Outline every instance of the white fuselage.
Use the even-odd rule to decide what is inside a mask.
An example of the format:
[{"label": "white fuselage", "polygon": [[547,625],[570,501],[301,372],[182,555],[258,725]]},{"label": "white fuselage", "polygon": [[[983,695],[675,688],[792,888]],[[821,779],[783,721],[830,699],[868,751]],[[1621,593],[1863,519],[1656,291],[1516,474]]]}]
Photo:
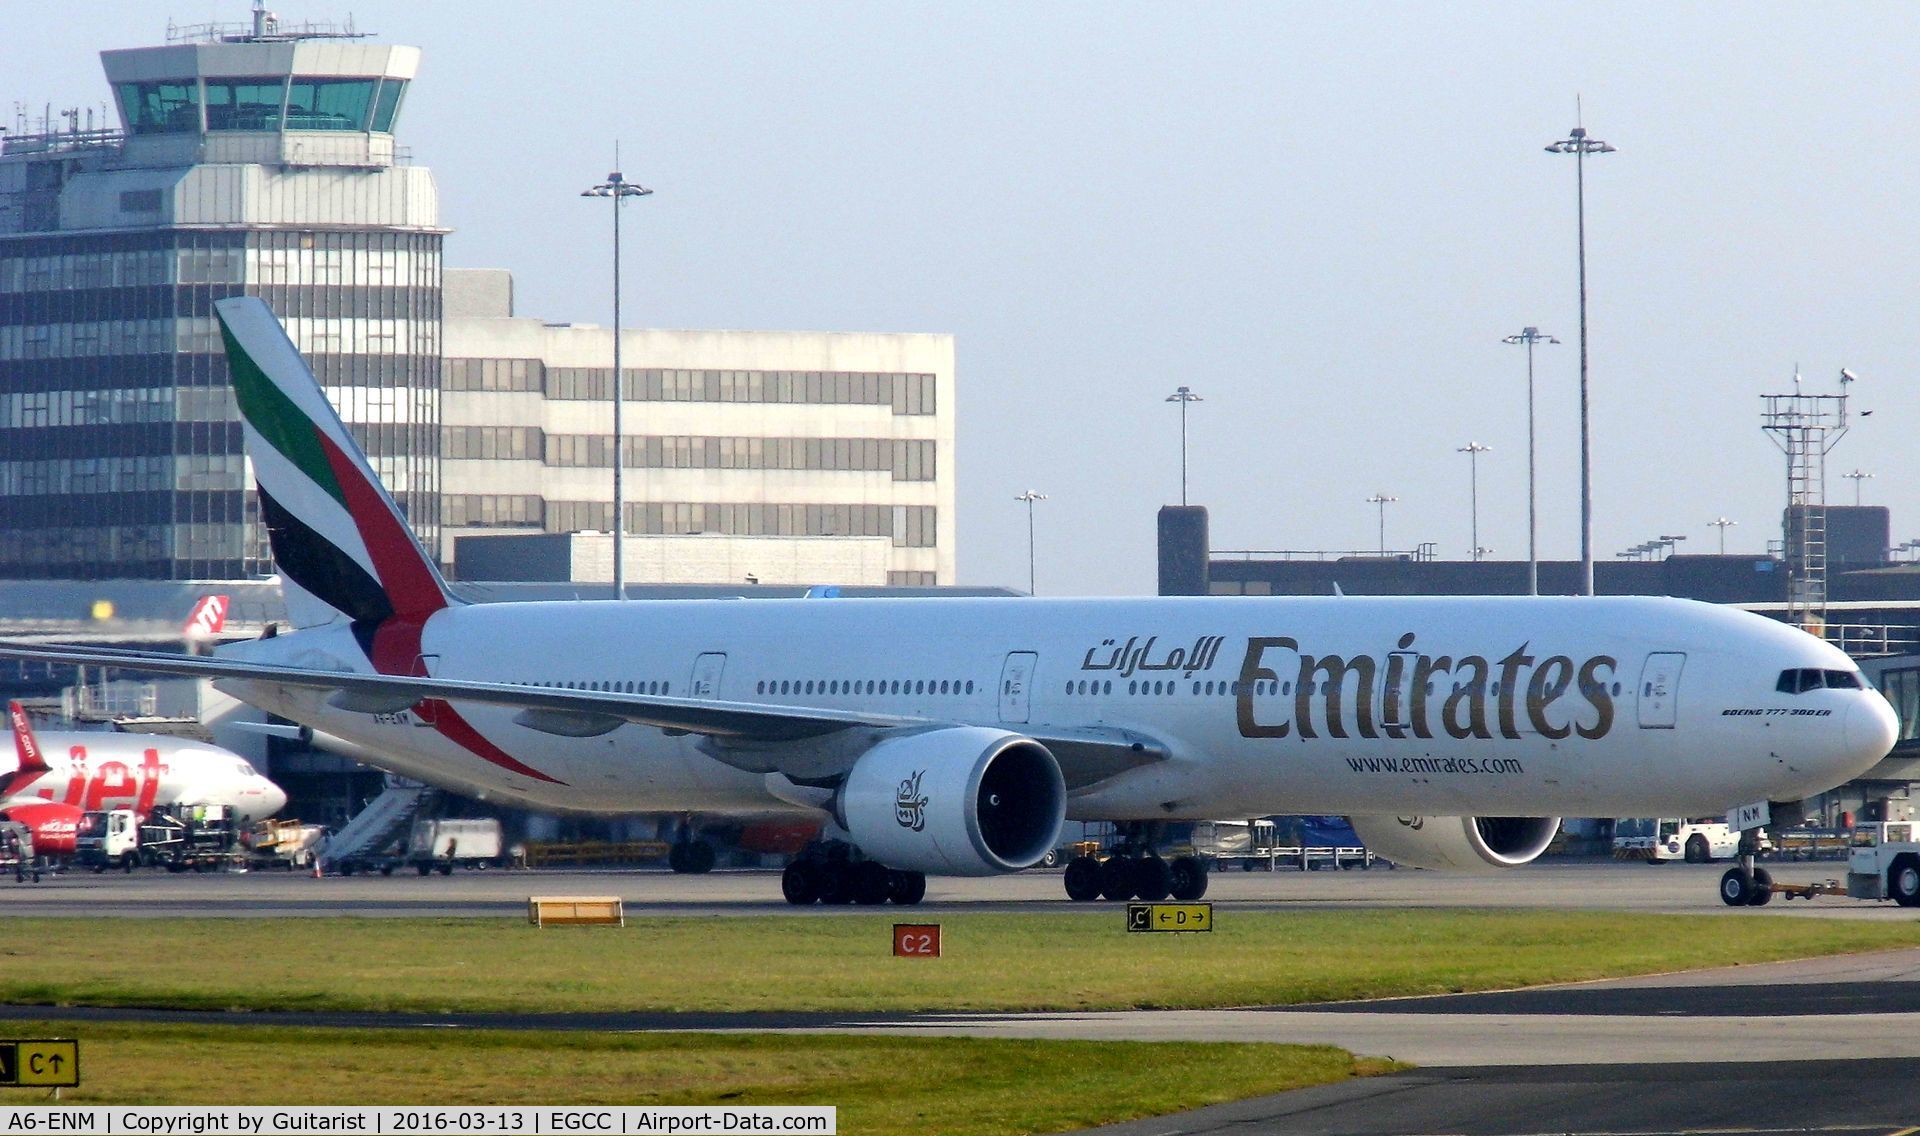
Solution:
[{"label": "white fuselage", "polygon": [[[986,599],[677,601],[478,604],[444,610],[428,620],[420,642],[427,673],[437,678],[585,688],[752,705],[863,711],[1010,730],[1118,728],[1155,738],[1171,755],[1075,792],[1067,807],[1073,819],[1200,818],[1273,814],[1700,815],[1747,801],[1798,799],[1844,782],[1884,755],[1894,736],[1887,703],[1871,689],[1776,690],[1783,669],[1858,672],[1845,655],[1799,630],[1743,612],[1689,601],[1647,598],[1229,598],[1083,600]],[[454,703],[485,742],[552,780],[516,773],[411,710],[380,716],[337,709],[319,692],[230,679],[219,684],[249,702],[378,753],[393,770],[476,795],[551,809],[609,812],[779,809],[761,777],[715,760],[702,738],[628,724],[596,738],[568,738],[515,725],[512,709]],[[349,629],[335,625],[229,646],[222,656],[320,669],[373,670]]]},{"label": "white fuselage", "polygon": [[257,771],[243,758],[225,749],[170,737],[100,732],[36,732],[36,739],[48,771],[16,789],[0,806],[46,800],[69,805],[88,811],[127,808],[144,815],[162,806],[225,805],[244,821],[270,817],[287,803],[284,791]]}]

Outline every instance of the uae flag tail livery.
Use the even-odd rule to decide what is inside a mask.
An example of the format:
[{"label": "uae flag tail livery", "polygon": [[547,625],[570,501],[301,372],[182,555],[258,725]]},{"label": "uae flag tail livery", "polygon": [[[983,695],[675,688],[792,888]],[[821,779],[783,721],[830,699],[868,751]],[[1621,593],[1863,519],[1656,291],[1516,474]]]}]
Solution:
[{"label": "uae flag tail livery", "polygon": [[303,359],[267,306],[255,299],[216,304],[237,403],[243,419],[246,447],[253,464],[261,512],[283,582],[290,619],[296,627],[316,626],[342,618],[372,629],[394,617],[416,624],[455,602],[354,439],[326,399]]}]

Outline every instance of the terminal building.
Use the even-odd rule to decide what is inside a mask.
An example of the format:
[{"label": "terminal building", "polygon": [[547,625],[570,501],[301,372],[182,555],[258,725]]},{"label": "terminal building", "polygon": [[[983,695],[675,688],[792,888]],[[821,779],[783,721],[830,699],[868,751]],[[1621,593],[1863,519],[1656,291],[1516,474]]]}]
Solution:
[{"label": "terminal building", "polygon": [[[612,526],[611,331],[515,315],[507,272],[445,270],[435,181],[395,139],[421,53],[327,25],[283,26],[257,7],[252,26],[176,28],[165,45],[102,52],[119,128],[68,119],[0,136],[0,579],[234,580],[266,577],[273,569],[250,489],[212,302],[247,294],[270,302],[408,516],[419,539],[456,576],[462,537],[515,535],[512,545],[474,554],[478,572],[609,580],[610,549],[592,550]],[[624,339],[626,527],[635,583],[810,583],[926,587],[954,583],[953,338],[936,334],[629,330]]]},{"label": "terminal building", "polygon": [[0,156],[0,578],[230,579],[263,576],[272,570],[251,495],[212,302],[248,293],[271,302],[425,541],[437,539],[441,257],[443,237],[433,180],[395,145],[395,130],[421,54],[416,48],[372,44],[327,28],[280,34],[260,14],[252,31],[229,36],[212,29],[163,46],[102,52],[121,127],[82,129],[76,112],[64,128],[5,136]]},{"label": "terminal building", "polygon": [[[251,25],[170,28],[166,44],[101,53],[117,124],[75,111],[0,133],[0,582],[0,632],[152,647],[179,642],[178,624],[201,593],[233,597],[229,633],[258,634],[285,618],[251,485],[212,304],[227,296],[256,295],[272,305],[427,548],[468,598],[602,597],[611,578],[613,337],[609,329],[516,313],[508,271],[447,269],[435,179],[398,140],[421,49],[374,43],[348,26],[280,23],[256,4]],[[955,584],[954,340],[946,334],[627,329],[623,338],[626,562],[633,595],[800,595],[810,585],[836,585],[852,595]],[[90,719],[194,717],[292,791],[294,812],[330,821],[379,791],[380,774],[322,752],[221,726],[254,714],[198,684],[113,681],[64,667],[0,666],[0,690]]]},{"label": "terminal building", "polygon": [[[622,332],[625,366],[623,448],[627,580],[636,584],[753,583],[930,586],[954,584],[954,346],[950,334],[630,330]],[[510,274],[496,270],[449,270],[445,277],[441,557],[460,579],[609,581],[612,518],[611,330],[515,316]]]}]

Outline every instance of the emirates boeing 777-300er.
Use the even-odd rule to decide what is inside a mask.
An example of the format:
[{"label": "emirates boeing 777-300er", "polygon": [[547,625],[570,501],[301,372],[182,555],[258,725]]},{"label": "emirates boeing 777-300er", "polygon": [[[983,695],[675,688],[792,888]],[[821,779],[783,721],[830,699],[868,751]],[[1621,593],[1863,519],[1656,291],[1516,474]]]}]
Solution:
[{"label": "emirates boeing 777-300er", "polygon": [[[269,308],[256,298],[215,303],[257,487],[293,629],[219,647],[210,658],[8,643],[0,654],[207,677],[246,702],[378,755],[391,771],[490,800],[589,813],[804,810],[825,821],[825,840],[789,865],[782,887],[790,901],[918,902],[930,875],[987,875],[1023,870],[1053,850],[1066,818],[1117,821],[1130,838],[1113,860],[1070,864],[1065,886],[1073,897],[1199,897],[1207,883],[1202,861],[1156,854],[1161,821],[1280,813],[1347,814],[1368,846],[1399,863],[1468,870],[1524,865],[1545,850],[1561,816],[1691,815],[1803,799],[1859,774],[1890,750],[1896,719],[1845,654],[1803,631],[1739,610],[1660,597],[952,598],[466,603],[449,591]],[[1750,895],[1757,882],[1749,859],[1734,885]]]}]

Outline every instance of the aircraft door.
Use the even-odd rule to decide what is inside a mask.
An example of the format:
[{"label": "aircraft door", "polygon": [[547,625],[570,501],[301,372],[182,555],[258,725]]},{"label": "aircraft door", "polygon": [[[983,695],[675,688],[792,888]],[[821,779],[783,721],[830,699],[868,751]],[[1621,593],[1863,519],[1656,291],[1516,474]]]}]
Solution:
[{"label": "aircraft door", "polygon": [[1380,718],[1388,736],[1396,738],[1405,737],[1412,722],[1411,709],[1414,699],[1413,680],[1419,657],[1419,652],[1397,651],[1389,653],[1386,668],[1381,680]]},{"label": "aircraft door", "polygon": [[1637,701],[1638,722],[1641,728],[1658,729],[1672,729],[1676,723],[1678,687],[1685,659],[1684,652],[1655,652],[1648,656],[1641,675]]},{"label": "aircraft door", "polygon": [[1008,723],[1027,723],[1030,718],[1030,701],[1031,687],[1037,662],[1037,654],[1032,652],[1012,652],[1007,655],[1002,672],[999,702],[1001,721]]},{"label": "aircraft door", "polygon": [[691,697],[717,699],[719,695],[722,676],[726,660],[726,653],[710,652],[698,656],[693,667],[689,688]]}]

